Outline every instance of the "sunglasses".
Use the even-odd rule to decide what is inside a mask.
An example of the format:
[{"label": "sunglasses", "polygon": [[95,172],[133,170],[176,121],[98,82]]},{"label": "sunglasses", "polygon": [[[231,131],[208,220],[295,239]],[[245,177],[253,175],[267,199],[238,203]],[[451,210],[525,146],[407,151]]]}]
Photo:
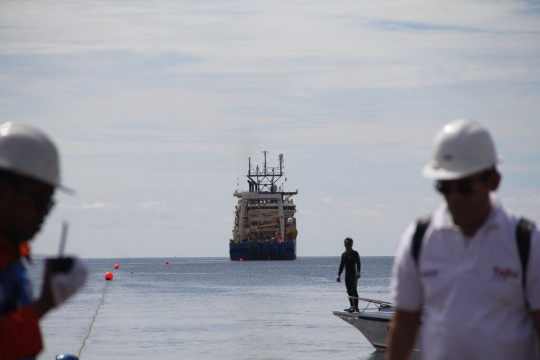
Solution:
[{"label": "sunglasses", "polygon": [[490,176],[490,172],[484,172],[479,177],[462,179],[458,180],[440,180],[435,182],[435,189],[440,193],[444,195],[451,194],[455,190],[461,195],[468,195],[472,194],[475,183],[486,183]]},{"label": "sunglasses", "polygon": [[41,194],[34,192],[30,191],[27,189],[19,188],[18,191],[21,194],[33,200],[35,205],[39,210],[46,211],[48,212],[55,204],[55,200],[53,199],[48,195]]}]

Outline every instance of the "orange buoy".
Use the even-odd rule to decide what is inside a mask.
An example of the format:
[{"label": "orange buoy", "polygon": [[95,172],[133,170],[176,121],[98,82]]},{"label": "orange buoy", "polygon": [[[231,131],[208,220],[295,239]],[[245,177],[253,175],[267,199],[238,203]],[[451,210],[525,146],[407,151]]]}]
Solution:
[{"label": "orange buoy", "polygon": [[105,272],[105,279],[109,281],[113,279],[113,274],[111,272],[107,272],[106,274]]},{"label": "orange buoy", "polygon": [[119,269],[119,264],[115,264],[114,267],[114,269]]},{"label": "orange buoy", "polygon": [[243,258],[240,258],[239,261],[243,261]]},{"label": "orange buoy", "polygon": [[165,264],[169,264],[169,261],[167,260],[166,259]]}]

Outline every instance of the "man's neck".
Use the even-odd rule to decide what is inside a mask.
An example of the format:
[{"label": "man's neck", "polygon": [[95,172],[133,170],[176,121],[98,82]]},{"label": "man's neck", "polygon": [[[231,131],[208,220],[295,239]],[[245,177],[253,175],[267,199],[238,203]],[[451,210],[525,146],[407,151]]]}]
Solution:
[{"label": "man's neck", "polygon": [[471,221],[470,223],[459,226],[461,231],[465,237],[473,237],[476,233],[484,224],[487,220],[488,219],[491,212],[491,206],[489,205],[487,209],[474,221]]}]

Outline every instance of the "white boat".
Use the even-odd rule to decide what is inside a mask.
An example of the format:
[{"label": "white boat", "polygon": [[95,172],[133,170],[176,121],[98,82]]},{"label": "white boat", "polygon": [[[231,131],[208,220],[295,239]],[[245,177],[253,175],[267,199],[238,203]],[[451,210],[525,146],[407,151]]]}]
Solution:
[{"label": "white boat", "polygon": [[392,304],[388,302],[364,298],[358,298],[358,300],[362,301],[366,304],[365,307],[358,312],[338,311],[334,311],[333,314],[358,329],[373,346],[378,350],[385,350],[387,346],[387,336],[389,329],[390,321],[393,315],[394,311]]},{"label": "white boat", "polygon": [[[358,329],[375,348],[376,350],[385,351],[387,347],[387,338],[390,327],[390,322],[394,313],[394,308],[392,304],[388,302],[365,298],[356,298],[365,303],[365,307],[358,312],[338,311],[334,311],[333,314]],[[418,340],[414,347],[414,351],[419,351]]]}]

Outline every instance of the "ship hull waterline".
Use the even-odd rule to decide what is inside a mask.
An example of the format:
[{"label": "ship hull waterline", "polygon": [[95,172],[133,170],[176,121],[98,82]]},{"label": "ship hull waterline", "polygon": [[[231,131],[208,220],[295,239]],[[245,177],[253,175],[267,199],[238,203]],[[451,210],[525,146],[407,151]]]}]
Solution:
[{"label": "ship hull waterline", "polygon": [[233,243],[231,241],[229,248],[230,260],[237,261],[264,260],[296,260],[296,242],[255,242]]}]

